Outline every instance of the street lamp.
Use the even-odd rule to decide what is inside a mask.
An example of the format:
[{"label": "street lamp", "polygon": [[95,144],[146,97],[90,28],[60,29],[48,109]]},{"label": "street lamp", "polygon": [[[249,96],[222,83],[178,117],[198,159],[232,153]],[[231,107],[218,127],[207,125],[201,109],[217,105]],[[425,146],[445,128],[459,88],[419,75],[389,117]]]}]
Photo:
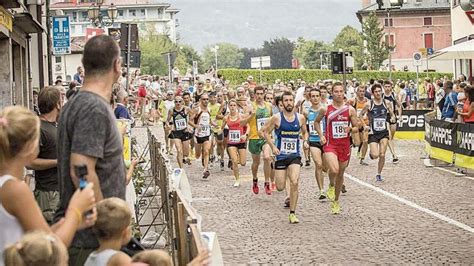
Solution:
[{"label": "street lamp", "polygon": [[212,50],[214,51],[215,55],[215,73],[217,79],[218,64],[217,53],[219,48],[218,44],[217,46],[216,44]]},{"label": "street lamp", "polygon": [[108,8],[107,6],[107,16],[103,16],[101,10],[102,12],[101,8],[103,4],[103,0],[96,0],[96,2],[92,4],[92,5],[88,11],[88,17],[91,22],[95,27],[99,27],[99,28],[112,26],[114,22],[118,15],[118,11],[116,6],[115,6],[112,2]]}]

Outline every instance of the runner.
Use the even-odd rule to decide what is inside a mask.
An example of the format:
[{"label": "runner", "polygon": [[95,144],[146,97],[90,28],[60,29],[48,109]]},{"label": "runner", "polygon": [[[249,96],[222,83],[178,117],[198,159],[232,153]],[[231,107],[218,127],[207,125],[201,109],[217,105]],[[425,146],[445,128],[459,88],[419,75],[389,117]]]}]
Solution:
[{"label": "runner", "polygon": [[369,101],[365,96],[366,89],[364,85],[360,85],[357,89],[356,93],[356,97],[353,99],[349,99],[348,102],[351,106],[355,108],[357,112],[357,114],[360,119],[361,126],[358,132],[352,134],[353,139],[353,143],[358,147],[357,157],[360,161],[358,162],[362,165],[366,166],[368,165],[365,161],[366,154],[368,149],[368,132],[369,126],[368,128],[369,123],[368,119],[366,115],[362,116],[360,115],[362,111],[366,105]]},{"label": "runner", "polygon": [[[274,100],[274,96],[272,92],[271,91],[267,91],[265,95],[264,100],[272,105],[272,113],[275,114],[279,112],[281,112],[280,111],[277,106],[276,109],[274,105],[273,106]],[[274,168],[274,161],[272,157],[271,168],[270,180],[271,182],[271,189],[272,191],[276,191],[275,175]]]},{"label": "runner", "polygon": [[[283,111],[272,116],[269,122],[265,124],[259,132],[260,136],[263,136],[267,142],[271,147],[273,153],[276,157],[275,168],[275,173],[276,183],[278,191],[285,189],[287,178],[290,182],[290,207],[289,222],[292,224],[298,223],[299,221],[295,214],[298,198],[298,186],[301,167],[300,138],[301,132],[304,142],[304,146],[308,146],[307,138],[308,134],[305,126],[307,121],[304,116],[295,112],[294,103],[294,98],[293,94],[289,92],[285,92],[282,96],[284,108]],[[276,143],[272,142],[271,132],[275,129],[276,139]]]},{"label": "runner", "polygon": [[228,102],[230,112],[224,119],[222,127],[223,130],[226,126],[228,128],[227,147],[228,153],[230,158],[232,162],[232,169],[234,174],[235,180],[234,187],[240,187],[239,162],[241,166],[245,166],[246,162],[246,149],[247,147],[246,142],[248,134],[248,127],[244,128],[241,123],[241,115],[238,111],[237,104],[236,100],[233,99]]},{"label": "runner", "polygon": [[208,93],[203,93],[200,97],[199,106],[193,110],[188,121],[189,124],[196,129],[195,132],[196,141],[195,148],[196,159],[202,156],[202,164],[204,168],[203,173],[203,178],[206,179],[210,176],[209,167],[209,156],[211,145],[210,139],[211,133],[211,126],[215,124],[210,120],[210,115],[208,107],[209,97]]},{"label": "runner", "polygon": [[173,98],[174,94],[172,90],[169,90],[166,95],[166,100],[162,101],[159,106],[158,113],[158,114],[161,118],[163,125],[165,136],[165,141],[166,149],[168,154],[172,155],[169,140],[170,129],[171,128],[166,125],[169,111],[173,109],[174,107],[174,103]]},{"label": "runner", "polygon": [[184,106],[184,102],[181,96],[177,96],[174,101],[175,107],[169,112],[167,122],[168,120],[167,126],[170,131],[169,138],[174,146],[176,147],[178,164],[180,168],[183,168],[183,163],[191,164],[189,157],[189,141],[192,137],[192,130],[188,125],[187,120],[190,109]]},{"label": "runner", "polygon": [[324,108],[325,107],[326,107],[332,103],[332,102],[333,101],[328,98],[329,96],[327,87],[325,85],[321,85],[319,88],[321,96],[321,100],[320,102]]},{"label": "runner", "polygon": [[[355,109],[351,106],[344,104],[344,88],[341,82],[335,82],[332,88],[333,103],[328,106],[325,114],[320,113],[316,119],[315,128],[318,134],[321,138],[324,153],[323,157],[326,164],[327,164],[330,183],[327,193],[327,197],[332,201],[331,206],[331,213],[335,214],[339,214],[341,210],[339,202],[339,197],[342,189],[344,178],[344,172],[348,164],[350,156],[350,135],[351,129],[350,122],[354,126],[358,127],[359,121]],[[323,116],[327,127],[325,135],[322,135],[321,123]]]},{"label": "runner", "polygon": [[[306,114],[312,105],[310,97],[310,91],[314,88],[307,86],[304,88],[304,92],[303,99],[299,102],[297,104],[298,108],[298,112],[301,114]],[[304,150],[305,160],[305,165],[306,167],[310,166],[310,152],[309,148],[307,149],[302,149]],[[309,129],[308,125],[306,129]]]},{"label": "runner", "polygon": [[388,117],[389,125],[390,123],[389,132],[390,132],[388,145],[393,158],[393,163],[395,164],[399,162],[399,159],[397,155],[396,156],[395,145],[393,139],[396,132],[397,122],[397,117],[401,117],[402,113],[402,107],[400,103],[397,99],[395,93],[394,94],[392,83],[388,80],[387,80],[383,82],[384,90],[383,95],[384,99],[389,101],[392,106],[392,110],[396,110],[395,119],[396,120],[392,120],[390,116]]},{"label": "runner", "polygon": [[[318,197],[320,201],[326,198],[326,194],[323,190],[324,186],[323,169],[323,159],[322,161],[323,148],[320,137],[315,129],[314,123],[319,114],[325,114],[326,110],[320,103],[320,91],[317,89],[311,89],[309,94],[310,100],[312,105],[304,114],[308,122],[309,140],[310,153],[315,165],[315,176],[317,183],[319,191]],[[322,132],[324,135],[325,129],[324,119],[322,120],[321,127]]]},{"label": "runner", "polygon": [[270,185],[271,165],[272,160],[271,153],[271,149],[268,143],[266,143],[265,139],[259,137],[258,132],[272,115],[272,105],[264,101],[264,87],[258,86],[254,89],[256,101],[247,106],[247,115],[243,123],[247,123],[250,128],[249,143],[249,150],[252,155],[252,167],[253,185],[252,190],[254,194],[259,194],[258,177],[258,170],[260,163],[260,157],[263,150],[263,154],[264,164],[263,163],[265,181],[264,186],[266,194],[271,195],[272,193]]},{"label": "runner", "polygon": [[388,117],[390,117],[392,123],[395,119],[395,116],[391,105],[389,101],[382,98],[382,87],[378,84],[374,84],[371,88],[373,99],[365,105],[359,116],[361,119],[368,113],[369,125],[370,129],[368,141],[370,148],[370,155],[371,159],[379,159],[378,164],[378,169],[376,177],[376,181],[383,181],[383,177],[381,175],[385,162],[385,155],[389,139],[389,133],[387,125]]},{"label": "runner", "polygon": [[[221,114],[222,110],[221,109],[221,105],[217,101],[216,93],[213,92],[209,94],[210,99],[208,107],[209,111],[210,111],[211,121],[215,121],[215,126],[212,127],[211,152],[210,160],[212,163],[216,161],[218,157],[222,159],[220,162],[221,169],[222,171],[224,166],[223,155],[224,152],[223,147],[223,133],[221,129],[222,121],[223,116]],[[214,154],[214,150],[217,145],[217,157]]]}]

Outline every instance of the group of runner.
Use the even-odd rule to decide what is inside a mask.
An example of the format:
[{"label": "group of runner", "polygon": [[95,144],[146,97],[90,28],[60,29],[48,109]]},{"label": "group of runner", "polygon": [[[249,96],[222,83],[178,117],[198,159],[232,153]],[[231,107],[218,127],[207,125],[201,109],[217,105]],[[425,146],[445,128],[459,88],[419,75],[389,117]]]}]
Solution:
[{"label": "group of runner", "polygon": [[[235,178],[233,186],[240,187],[240,168],[246,165],[248,149],[252,158],[251,170],[253,179],[252,190],[254,194],[260,193],[258,176],[260,164],[263,164],[264,190],[268,196],[275,190],[281,191],[286,190],[285,206],[290,208],[289,223],[299,223],[295,213],[298,200],[298,188],[300,171],[303,164],[302,155],[306,160],[305,165],[309,167],[311,158],[314,163],[316,181],[319,201],[328,198],[331,202],[330,210],[334,215],[342,212],[339,200],[341,193],[345,192],[344,173],[349,163],[351,151],[351,147],[357,147],[360,164],[367,165],[365,158],[368,150],[371,159],[378,159],[378,168],[375,177],[376,181],[383,181],[382,172],[384,166],[387,147],[392,151],[394,164],[398,162],[392,139],[396,129],[396,120],[401,114],[401,106],[397,101],[390,82],[386,81],[373,84],[369,88],[363,84],[357,87],[356,96],[352,99],[348,99],[343,84],[339,82],[328,84],[317,84],[313,87],[305,86],[303,99],[296,101],[293,91],[285,89],[274,91],[258,86],[251,88],[238,87],[236,91],[224,89],[216,90],[205,90],[199,85],[192,95],[186,92],[181,96],[173,96],[173,91],[169,91],[169,96],[174,97],[163,122],[167,136],[176,148],[177,160],[180,167],[191,163],[191,158],[200,159],[203,168],[202,179],[208,179],[210,175],[210,165],[214,162],[220,165],[221,171],[225,168],[224,157],[228,153],[228,167],[232,169]],[[324,171],[329,175],[329,187],[324,191]]]}]

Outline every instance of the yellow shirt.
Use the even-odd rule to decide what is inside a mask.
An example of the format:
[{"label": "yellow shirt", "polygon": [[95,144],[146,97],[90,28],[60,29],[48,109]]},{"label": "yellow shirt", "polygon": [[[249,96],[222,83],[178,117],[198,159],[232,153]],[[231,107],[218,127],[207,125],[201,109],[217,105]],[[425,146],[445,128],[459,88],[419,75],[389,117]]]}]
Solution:
[{"label": "yellow shirt", "polygon": [[252,107],[253,105],[254,112],[250,120],[249,121],[250,132],[249,133],[249,139],[261,139],[258,135],[258,131],[262,128],[265,123],[272,115],[272,107],[270,103],[266,102],[264,104],[266,105],[262,108],[260,107],[254,102],[252,102]]},{"label": "yellow shirt", "polygon": [[216,133],[221,130],[220,129],[222,125],[222,119],[217,120],[217,115],[219,115],[219,111],[221,106],[219,103],[211,104],[210,102],[208,106],[211,118],[211,121],[216,121],[217,126],[212,128],[213,133]]}]

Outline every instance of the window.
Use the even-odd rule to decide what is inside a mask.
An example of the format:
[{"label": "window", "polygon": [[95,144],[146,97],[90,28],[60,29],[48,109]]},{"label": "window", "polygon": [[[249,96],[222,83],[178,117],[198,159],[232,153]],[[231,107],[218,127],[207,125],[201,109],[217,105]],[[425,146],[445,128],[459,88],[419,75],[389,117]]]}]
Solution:
[{"label": "window", "polygon": [[158,11],[158,17],[159,19],[163,19],[163,17],[164,13],[162,8],[159,8]]},{"label": "window", "polygon": [[134,17],[136,16],[136,10],[134,9],[130,9],[129,12],[129,16]]},{"label": "window", "polygon": [[63,59],[59,56],[56,56],[55,59],[56,64],[57,63],[61,63],[61,59]]},{"label": "window", "polygon": [[81,17],[80,21],[87,21],[88,19],[88,13],[86,12],[81,12]]},{"label": "window", "polygon": [[390,35],[390,37],[387,33],[385,36],[385,43],[389,48],[392,51],[390,52],[394,52],[395,42],[395,36],[392,32]]},{"label": "window", "polygon": [[424,47],[427,48],[433,48],[433,33],[425,33],[424,36]]},{"label": "window", "polygon": [[424,17],[424,26],[429,26],[433,25],[432,22],[432,17]]},{"label": "window", "polygon": [[123,17],[124,10],[118,10],[118,17]]},{"label": "window", "polygon": [[73,21],[77,21],[78,17],[77,19],[77,12],[72,12]]},{"label": "window", "polygon": [[385,27],[393,27],[393,19],[391,18],[385,18],[384,23]]},{"label": "window", "polygon": [[140,9],[140,13],[139,13],[141,17],[145,17],[145,9]]}]

